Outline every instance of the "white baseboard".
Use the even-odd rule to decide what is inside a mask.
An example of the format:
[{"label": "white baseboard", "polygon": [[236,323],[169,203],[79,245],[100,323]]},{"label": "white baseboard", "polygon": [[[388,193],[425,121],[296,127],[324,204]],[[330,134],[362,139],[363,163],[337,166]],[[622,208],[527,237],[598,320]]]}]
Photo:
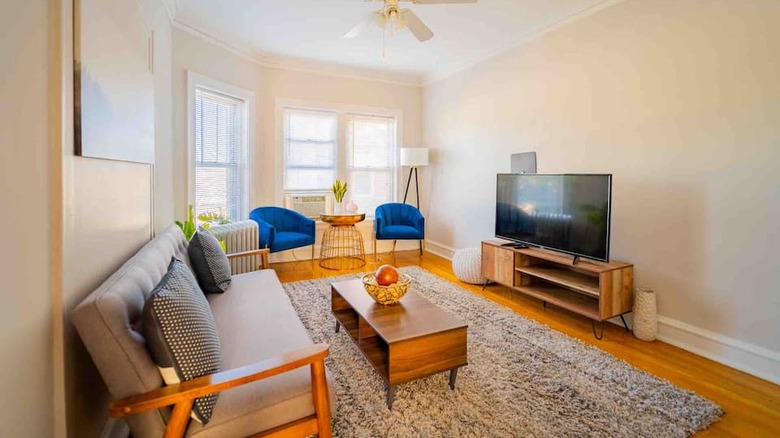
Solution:
[{"label": "white baseboard", "polygon": [[[780,384],[780,353],[752,344],[729,337],[725,335],[701,328],[662,315],[658,315],[658,340],[690,352],[774,383]],[[629,327],[633,327],[632,313],[624,315]],[[608,321],[621,327],[624,327],[619,318],[613,318]]]},{"label": "white baseboard", "polygon": [[[769,381],[776,384],[780,384],[780,353],[718,333],[704,329],[667,317],[659,315],[658,320],[658,340],[755,376]],[[426,240],[427,251],[444,258],[450,260],[457,249],[436,241]],[[630,328],[632,326],[631,313],[625,316]],[[609,321],[623,327],[619,318],[615,318]]]},{"label": "white baseboard", "polygon": [[426,239],[426,251],[446,259],[448,260],[452,260],[452,258],[457,249],[433,240]]},{"label": "white baseboard", "polygon": [[731,367],[780,385],[780,353],[749,343],[663,316],[659,315],[658,322],[659,340]]}]

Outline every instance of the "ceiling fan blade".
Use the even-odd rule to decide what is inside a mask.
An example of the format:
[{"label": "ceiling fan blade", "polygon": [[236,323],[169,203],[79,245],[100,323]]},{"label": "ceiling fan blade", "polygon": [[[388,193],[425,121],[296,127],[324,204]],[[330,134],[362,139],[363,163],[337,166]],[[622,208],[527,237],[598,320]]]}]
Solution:
[{"label": "ceiling fan blade", "polygon": [[409,0],[415,4],[458,4],[477,3],[479,0]]},{"label": "ceiling fan blade", "polygon": [[358,23],[358,24],[345,34],[344,33],[343,38],[349,39],[354,38],[364,31],[369,25],[376,23],[380,14],[376,11],[371,13]]},{"label": "ceiling fan blade", "polygon": [[432,38],[434,34],[419,18],[415,13],[408,9],[404,9],[400,11],[403,24],[407,27],[420,42],[424,42]]}]

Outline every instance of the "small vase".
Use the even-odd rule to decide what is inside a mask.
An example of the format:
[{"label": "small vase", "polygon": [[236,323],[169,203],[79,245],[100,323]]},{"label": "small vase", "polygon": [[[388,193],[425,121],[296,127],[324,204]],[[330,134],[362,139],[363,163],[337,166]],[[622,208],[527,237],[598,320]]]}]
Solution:
[{"label": "small vase", "polygon": [[656,293],[652,290],[648,288],[640,288],[635,289],[634,299],[633,316],[633,330],[635,337],[641,340],[648,341],[654,341],[657,337],[657,306]]},{"label": "small vase", "polygon": [[354,213],[358,211],[358,205],[353,201],[355,200],[351,200],[350,202],[346,204],[345,209],[348,213]]},{"label": "small vase", "polygon": [[344,207],[343,202],[336,202],[334,206],[334,213],[339,214],[343,213],[344,211]]}]

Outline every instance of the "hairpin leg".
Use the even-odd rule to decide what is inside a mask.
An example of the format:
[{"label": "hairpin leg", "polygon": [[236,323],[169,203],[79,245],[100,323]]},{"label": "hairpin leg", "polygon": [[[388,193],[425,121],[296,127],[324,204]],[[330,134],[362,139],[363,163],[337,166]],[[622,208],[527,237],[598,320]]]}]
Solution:
[{"label": "hairpin leg", "polygon": [[620,318],[624,326],[626,331],[630,331],[626,322],[623,315],[620,315]]}]

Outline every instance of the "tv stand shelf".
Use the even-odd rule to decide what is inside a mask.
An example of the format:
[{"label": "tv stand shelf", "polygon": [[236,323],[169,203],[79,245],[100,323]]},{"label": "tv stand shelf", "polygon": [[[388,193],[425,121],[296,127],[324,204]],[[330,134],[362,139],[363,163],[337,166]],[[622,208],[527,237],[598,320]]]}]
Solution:
[{"label": "tv stand shelf", "polygon": [[600,296],[599,285],[599,278],[597,277],[579,273],[573,270],[558,268],[542,268],[527,266],[528,267],[515,268],[518,272],[556,284],[563,286],[577,292],[592,296],[598,298]]},{"label": "tv stand shelf", "polygon": [[[482,274],[485,278],[542,301],[584,316],[599,324],[603,335],[603,321],[622,315],[631,311],[633,303],[633,264],[615,261],[607,263],[582,259],[574,265],[572,256],[545,250],[533,248],[516,249],[511,247],[502,246],[506,241],[496,239],[482,241]],[[601,339],[594,324],[593,331],[597,339]]]}]

